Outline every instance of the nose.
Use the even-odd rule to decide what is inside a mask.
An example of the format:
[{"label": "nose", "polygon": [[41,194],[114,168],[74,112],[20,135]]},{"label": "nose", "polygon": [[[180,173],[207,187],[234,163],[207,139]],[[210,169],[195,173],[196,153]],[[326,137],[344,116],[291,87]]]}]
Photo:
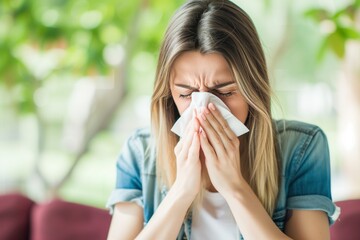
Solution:
[{"label": "nose", "polygon": [[203,85],[199,88],[199,92],[208,92],[211,90],[209,88]]}]

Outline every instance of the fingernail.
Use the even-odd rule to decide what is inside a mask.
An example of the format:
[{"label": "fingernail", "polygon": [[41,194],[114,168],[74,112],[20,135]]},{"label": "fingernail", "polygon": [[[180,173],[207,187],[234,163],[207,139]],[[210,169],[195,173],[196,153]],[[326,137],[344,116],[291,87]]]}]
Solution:
[{"label": "fingernail", "polygon": [[210,103],[209,106],[209,108],[213,111],[217,110],[216,109],[213,103]]},{"label": "fingernail", "polygon": [[208,108],[205,107],[204,110],[205,113],[208,114],[211,112],[209,111]]}]

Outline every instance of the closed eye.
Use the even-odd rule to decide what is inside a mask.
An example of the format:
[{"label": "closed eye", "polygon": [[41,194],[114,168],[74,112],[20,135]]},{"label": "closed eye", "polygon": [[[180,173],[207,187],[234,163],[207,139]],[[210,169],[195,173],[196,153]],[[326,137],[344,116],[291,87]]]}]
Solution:
[{"label": "closed eye", "polygon": [[179,97],[182,98],[187,99],[191,98],[191,94],[193,93],[188,93],[190,94],[180,94]]},{"label": "closed eye", "polygon": [[236,91],[232,91],[223,93],[218,91],[214,91],[215,94],[221,97],[228,97],[232,96],[235,92]]},{"label": "closed eye", "polygon": [[[228,97],[232,96],[235,92],[234,91],[222,93],[217,91],[214,91],[215,94],[221,97]],[[190,94],[181,94],[180,93],[179,98],[189,99],[191,98],[191,94],[193,93],[188,93]]]},{"label": "closed eye", "polygon": [[218,94],[224,97],[229,97],[235,93],[233,92],[229,92],[225,93],[220,93]]}]

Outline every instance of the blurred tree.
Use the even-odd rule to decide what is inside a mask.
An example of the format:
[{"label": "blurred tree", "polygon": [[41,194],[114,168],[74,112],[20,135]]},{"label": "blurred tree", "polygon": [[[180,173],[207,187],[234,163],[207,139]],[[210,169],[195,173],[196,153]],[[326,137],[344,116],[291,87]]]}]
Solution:
[{"label": "blurred tree", "polygon": [[[45,186],[46,191],[55,195],[71,175],[86,152],[91,141],[99,132],[108,126],[116,110],[131,89],[131,84],[134,79],[133,74],[137,74],[133,66],[134,58],[142,52],[156,55],[168,20],[176,8],[185,1],[141,0],[126,1],[108,0],[99,1],[91,0],[65,1],[57,0],[1,0],[0,5],[0,87],[6,89],[10,98],[9,106],[17,112],[19,116],[30,114],[36,117],[38,125],[38,146],[35,164],[36,176],[40,178]],[[307,12],[307,16],[311,17],[320,23],[320,27],[327,32],[318,55],[320,61],[328,50],[333,51],[342,60],[345,78],[339,81],[339,115],[342,133],[350,132],[351,139],[341,140],[346,146],[342,149],[352,154],[348,159],[354,158],[360,149],[359,136],[354,136],[359,130],[359,79],[359,40],[359,0],[333,13],[325,9],[312,9]],[[41,171],[43,152],[46,146],[45,133],[48,124],[41,106],[43,86],[53,77],[58,75],[80,78],[71,94],[70,107],[65,119],[65,140],[68,144],[68,151],[72,153],[73,163],[63,177],[54,182],[47,179]],[[271,73],[286,51],[289,40],[292,33],[293,1],[285,1],[283,26],[284,28],[269,63]],[[354,164],[360,164],[355,160],[350,160],[350,171],[355,171]],[[272,1],[264,0],[264,6],[271,7]],[[81,97],[87,97],[86,101],[78,102]]]},{"label": "blurred tree", "polygon": [[322,46],[319,50],[318,56],[319,60],[323,59],[326,52],[331,51],[339,58],[342,64],[342,72],[338,80],[337,93],[338,131],[340,156],[345,173],[345,175],[348,179],[348,184],[351,197],[360,197],[360,186],[359,188],[360,177],[359,173],[360,169],[360,163],[359,159],[360,153],[360,67],[360,0],[353,0],[352,3],[332,13],[326,9],[312,9],[306,12],[306,15],[312,18],[319,23],[320,29],[325,35]]},{"label": "blurred tree", "polygon": [[[37,117],[38,141],[35,157],[35,173],[41,180],[45,187],[46,192],[56,195],[59,189],[71,175],[78,162],[87,150],[90,142],[98,132],[107,127],[120,103],[129,90],[129,74],[131,70],[130,62],[137,51],[147,51],[154,54],[157,50],[166,24],[170,15],[183,1],[140,0],[132,1],[102,0],[104,1],[88,0],[69,1],[51,0],[2,0],[0,4],[0,50],[1,54],[0,63],[0,86],[6,89],[10,96],[15,96],[9,101],[12,108],[16,110],[19,116],[23,114],[32,114]],[[41,95],[42,87],[50,77],[61,74],[65,76],[87,76],[88,86],[92,86],[93,93],[87,101],[81,107],[90,110],[80,117],[81,121],[70,121],[77,118],[69,112],[65,129],[81,128],[81,133],[70,133],[67,139],[71,139],[78,144],[69,148],[74,159],[73,163],[63,177],[54,183],[48,180],[41,171],[42,155],[45,147],[46,125],[41,107]],[[77,88],[72,96],[84,94],[89,88]],[[149,21],[151,16],[157,17],[159,21]],[[100,81],[101,86],[107,85],[106,89],[97,87]]]}]

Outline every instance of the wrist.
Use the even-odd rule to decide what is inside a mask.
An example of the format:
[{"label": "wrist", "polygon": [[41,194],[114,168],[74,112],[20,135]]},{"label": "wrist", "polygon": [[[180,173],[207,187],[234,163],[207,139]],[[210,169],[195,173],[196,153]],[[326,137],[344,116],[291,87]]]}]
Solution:
[{"label": "wrist", "polygon": [[178,181],[175,181],[171,188],[170,187],[169,195],[171,191],[171,194],[174,198],[183,202],[185,203],[183,204],[187,204],[190,206],[197,194],[195,191],[193,191],[189,190],[189,187],[183,186],[185,185]]},{"label": "wrist", "polygon": [[252,190],[248,183],[243,179],[241,179],[231,190],[227,192],[222,194],[226,200],[227,201],[240,200],[244,198],[247,192],[252,191]]}]

